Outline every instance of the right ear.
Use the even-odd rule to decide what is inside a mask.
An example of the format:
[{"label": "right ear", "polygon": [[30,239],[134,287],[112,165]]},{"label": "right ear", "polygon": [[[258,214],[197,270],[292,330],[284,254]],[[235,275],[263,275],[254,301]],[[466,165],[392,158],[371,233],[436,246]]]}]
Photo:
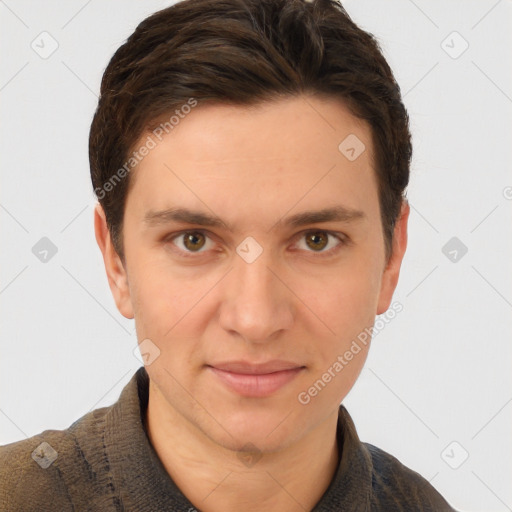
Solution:
[{"label": "right ear", "polygon": [[134,318],[133,307],[130,295],[129,285],[126,271],[123,262],[115,250],[106,221],[106,217],[102,206],[98,203],[95,208],[94,219],[95,237],[103,256],[104,263],[109,285],[117,307],[121,314],[128,319]]}]

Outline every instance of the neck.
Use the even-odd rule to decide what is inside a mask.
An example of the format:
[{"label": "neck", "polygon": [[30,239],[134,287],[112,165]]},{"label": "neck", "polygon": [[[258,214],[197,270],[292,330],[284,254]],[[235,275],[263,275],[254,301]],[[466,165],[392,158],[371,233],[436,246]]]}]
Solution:
[{"label": "neck", "polygon": [[281,450],[265,453],[263,457],[256,459],[256,454],[248,454],[238,458],[236,453],[216,443],[175,411],[150,383],[150,391],[146,422],[149,439],[164,467],[174,482],[193,505],[204,512],[231,512],[243,510],[249,512],[265,510],[271,512],[302,512],[311,510],[324,494],[333,478],[339,464],[339,459],[336,435],[338,409],[334,411],[323,421],[296,443]]}]

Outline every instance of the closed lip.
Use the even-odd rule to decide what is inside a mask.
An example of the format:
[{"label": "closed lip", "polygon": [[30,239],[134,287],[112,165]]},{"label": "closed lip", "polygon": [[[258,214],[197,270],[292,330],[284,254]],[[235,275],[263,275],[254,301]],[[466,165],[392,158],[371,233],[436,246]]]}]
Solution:
[{"label": "closed lip", "polygon": [[283,371],[304,368],[304,366],[294,362],[279,360],[272,360],[261,363],[250,362],[248,361],[238,360],[240,361],[230,361],[215,363],[207,365],[218,370],[234,373],[248,375],[263,375]]},{"label": "closed lip", "polygon": [[279,360],[272,360],[261,363],[257,363],[248,361],[237,361],[221,362],[211,365],[207,365],[207,369],[211,371],[226,387],[240,396],[251,398],[262,398],[271,396],[296,378],[302,371],[305,367],[294,362]]}]

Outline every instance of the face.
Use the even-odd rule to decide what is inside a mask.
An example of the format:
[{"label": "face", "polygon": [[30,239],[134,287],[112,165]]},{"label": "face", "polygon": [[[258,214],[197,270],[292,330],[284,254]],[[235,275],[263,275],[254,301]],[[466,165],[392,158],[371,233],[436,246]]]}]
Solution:
[{"label": "face", "polygon": [[[366,358],[369,345],[360,343],[357,353],[352,342],[390,305],[406,243],[407,209],[396,226],[393,258],[386,260],[372,150],[370,128],[334,99],[297,97],[249,108],[220,105],[198,105],[143,158],[134,171],[126,205],[123,229],[125,260],[123,265],[112,248],[101,210],[97,208],[96,229],[116,303],[123,316],[135,319],[138,341],[144,341],[151,355],[147,370],[151,380],[150,403],[157,404],[168,417],[179,417],[218,444],[236,450],[250,442],[263,451],[277,450],[299,440],[334,413],[358,377]],[[362,146],[338,148],[349,135],[366,148],[355,160]]]}]

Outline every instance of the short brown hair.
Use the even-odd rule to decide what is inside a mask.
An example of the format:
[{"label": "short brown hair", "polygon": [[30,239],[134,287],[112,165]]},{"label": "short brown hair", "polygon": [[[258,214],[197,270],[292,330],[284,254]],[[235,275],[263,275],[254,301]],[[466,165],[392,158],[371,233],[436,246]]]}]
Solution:
[{"label": "short brown hair", "polygon": [[103,75],[99,101],[90,130],[89,155],[93,188],[104,210],[115,249],[123,260],[122,228],[124,211],[130,180],[126,163],[134,146],[148,127],[164,114],[172,112],[193,100],[238,105],[249,105],[304,93],[316,94],[343,100],[354,115],[367,121],[371,125],[383,232],[387,258],[391,255],[393,233],[408,182],[412,149],[408,115],[401,98],[400,89],[375,37],[356,26],[340,3],[334,0],[184,0],[152,15],[140,23],[134,32],[114,54]]}]

